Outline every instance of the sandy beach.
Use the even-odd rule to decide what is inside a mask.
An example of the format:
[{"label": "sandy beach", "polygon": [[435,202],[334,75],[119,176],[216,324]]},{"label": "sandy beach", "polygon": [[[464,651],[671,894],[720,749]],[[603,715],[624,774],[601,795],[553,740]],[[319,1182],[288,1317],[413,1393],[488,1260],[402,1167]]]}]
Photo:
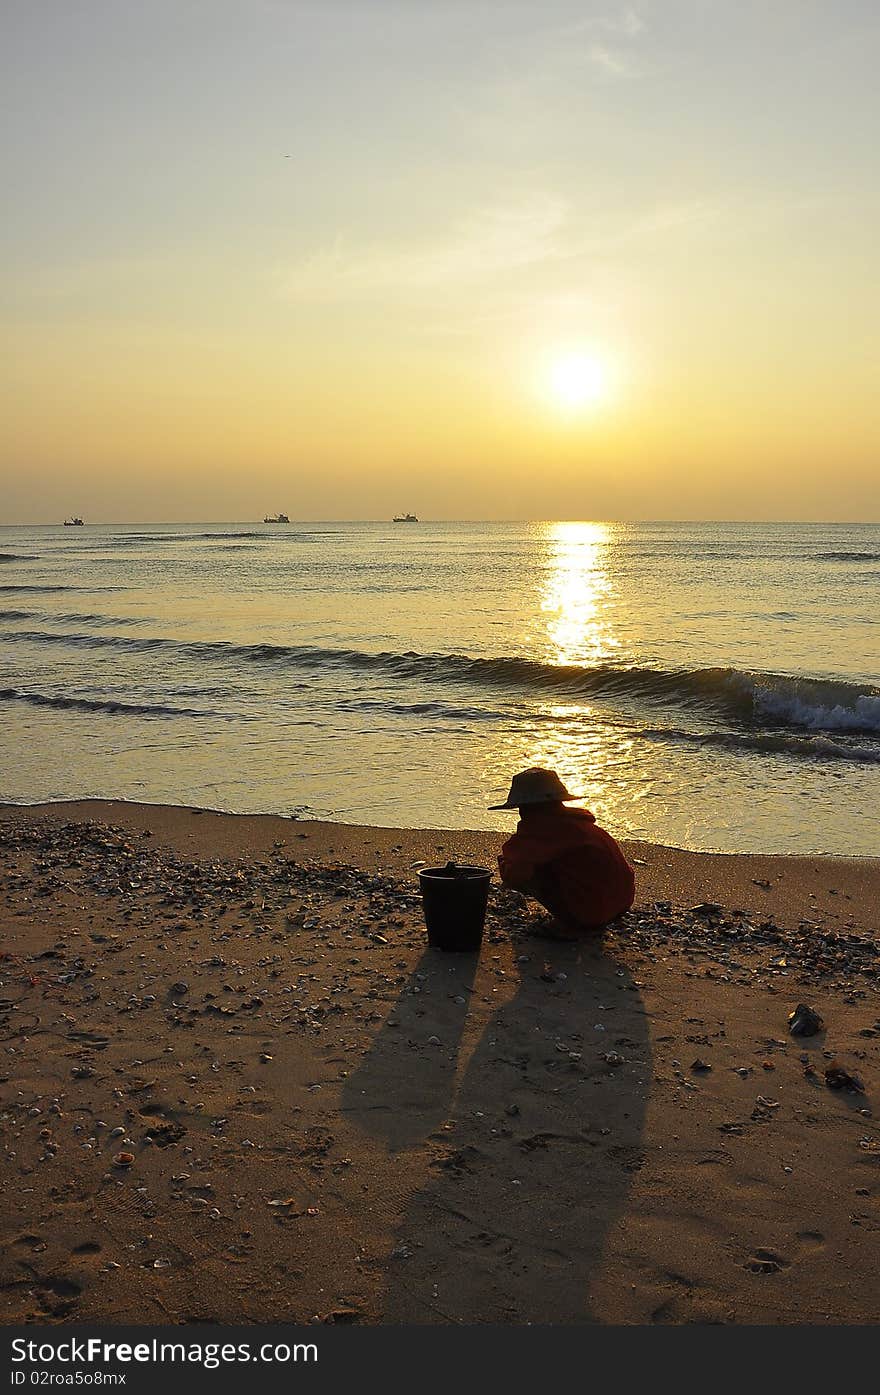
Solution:
[{"label": "sandy beach", "polygon": [[[91,802],[0,808],[2,1115],[6,1197],[2,1223],[2,1319],[9,1322],[716,1323],[865,1323],[877,1320],[876,1252],[880,1218],[878,923],[880,860],[689,853],[646,843],[625,845],[639,878],[636,907],[598,943],[568,946],[533,938],[527,906],[495,883],[480,958],[427,950],[415,866],[454,859],[495,865],[497,834],[379,829],[121,803]],[[802,1001],[820,1012],[825,1029],[807,1038],[789,1034],[788,1015]]]}]

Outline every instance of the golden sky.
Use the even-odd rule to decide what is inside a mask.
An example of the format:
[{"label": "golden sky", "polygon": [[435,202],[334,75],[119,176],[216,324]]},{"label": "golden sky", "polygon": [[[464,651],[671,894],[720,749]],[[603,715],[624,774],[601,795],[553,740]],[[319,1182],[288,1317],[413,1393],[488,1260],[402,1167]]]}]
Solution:
[{"label": "golden sky", "polygon": [[349,0],[81,0],[7,7],[4,68],[3,393],[0,522],[53,521],[76,510],[92,521],[243,520],[283,508],[294,518],[378,518],[405,507],[427,518],[567,518],[880,519],[880,293],[876,268],[880,213],[875,146],[880,9],[868,0],[668,1],[628,5],[579,0]]}]

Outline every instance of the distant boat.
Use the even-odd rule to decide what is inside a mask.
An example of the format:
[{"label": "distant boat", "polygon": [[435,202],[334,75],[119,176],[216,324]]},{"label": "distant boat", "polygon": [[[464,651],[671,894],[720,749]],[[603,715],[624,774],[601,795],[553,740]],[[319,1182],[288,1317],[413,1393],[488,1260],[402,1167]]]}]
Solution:
[{"label": "distant boat", "polygon": [[420,520],[413,514],[408,513],[403,515],[395,516],[392,521],[396,523],[416,523]]},{"label": "distant boat", "polygon": [[263,520],[265,524],[290,524],[290,519],[285,513],[280,513],[275,516],[266,516]]},{"label": "distant boat", "polygon": [[84,526],[83,519],[79,517],[76,517],[64,520],[64,526]]}]

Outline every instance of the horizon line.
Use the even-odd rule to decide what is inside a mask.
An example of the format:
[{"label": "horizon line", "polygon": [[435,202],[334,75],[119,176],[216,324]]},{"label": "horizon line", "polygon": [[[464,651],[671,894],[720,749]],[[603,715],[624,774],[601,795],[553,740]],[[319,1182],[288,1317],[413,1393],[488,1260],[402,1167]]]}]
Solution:
[{"label": "horizon line", "polygon": [[[880,526],[880,519],[751,518],[673,517],[560,517],[469,518],[459,517],[416,518],[418,524],[471,524],[494,525],[574,523],[681,526],[687,524],[703,524],[719,526],[797,526],[870,527]],[[95,528],[164,527],[199,526],[209,527],[248,526],[272,527],[261,518],[221,519],[208,520],[195,518],[173,519],[90,520],[79,526]],[[397,520],[388,517],[364,518],[303,518],[290,518],[289,524],[275,524],[280,527],[321,524],[346,525],[366,524],[373,525],[392,523]],[[48,528],[70,526],[59,520],[28,520],[15,523],[0,522],[0,528]]]}]

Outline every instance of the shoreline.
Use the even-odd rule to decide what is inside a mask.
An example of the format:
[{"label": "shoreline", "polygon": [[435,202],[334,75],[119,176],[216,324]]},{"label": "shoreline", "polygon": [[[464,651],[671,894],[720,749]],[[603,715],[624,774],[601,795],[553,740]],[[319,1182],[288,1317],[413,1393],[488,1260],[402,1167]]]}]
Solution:
[{"label": "shoreline", "polygon": [[[0,1127],[10,1203],[0,1224],[0,1322],[265,1323],[875,1323],[880,1131],[874,1108],[880,1081],[880,860],[694,853],[645,844],[624,845],[637,866],[637,905],[601,938],[567,945],[534,939],[523,902],[494,883],[480,955],[446,955],[427,949],[414,864],[449,858],[492,861],[504,835],[431,830],[407,831],[91,800],[40,806],[0,806],[0,1024],[7,1050],[0,1076]],[[789,1035],[788,1016],[800,1001],[819,1011],[825,1027],[811,1038]],[[832,1088],[824,1073],[835,1062],[864,1088]]]},{"label": "shoreline", "polygon": [[[182,840],[189,851],[206,856],[229,855],[235,846],[253,856],[281,844],[319,858],[369,859],[397,875],[410,873],[417,890],[413,861],[478,861],[492,869],[497,886],[497,854],[517,822],[512,814],[508,831],[399,828],[304,819],[275,814],[232,813],[183,804],[167,805],[124,800],[84,799],[28,804],[0,804],[0,820],[36,816],[60,823],[94,820],[138,832],[147,831],[170,848]],[[697,851],[638,840],[620,839],[621,846],[636,868],[636,909],[658,898],[691,904],[701,901],[718,901],[754,913],[764,912],[785,918],[792,924],[819,913],[843,919],[842,910],[851,911],[857,928],[880,930],[870,905],[880,906],[880,859],[823,853],[807,854]]]},{"label": "shoreline", "polygon": [[[99,811],[128,808],[165,813],[184,812],[232,819],[251,820],[276,819],[282,823],[327,829],[339,828],[380,833],[384,832],[407,836],[437,834],[462,835],[478,839],[505,839],[513,830],[514,822],[509,831],[486,829],[451,829],[442,825],[412,826],[361,823],[340,819],[305,818],[297,814],[290,815],[271,810],[242,811],[188,803],[165,803],[147,800],[97,796],[84,796],[44,800],[0,801],[0,814],[17,810],[47,813],[56,808],[82,810],[90,807]],[[844,854],[817,850],[793,853],[756,849],[727,850],[715,848],[690,848],[619,835],[621,845],[636,849],[653,847],[667,852],[698,856],[788,859],[831,859],[845,864],[851,862],[880,863],[880,856],[875,858],[862,854]]]}]

